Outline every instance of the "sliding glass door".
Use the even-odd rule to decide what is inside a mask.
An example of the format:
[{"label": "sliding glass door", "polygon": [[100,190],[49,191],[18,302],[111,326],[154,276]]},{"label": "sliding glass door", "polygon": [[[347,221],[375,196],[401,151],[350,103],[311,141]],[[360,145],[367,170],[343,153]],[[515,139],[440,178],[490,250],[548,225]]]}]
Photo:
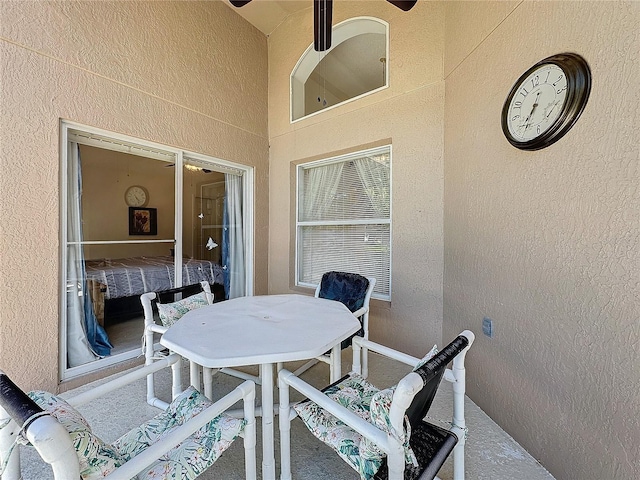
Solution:
[{"label": "sliding glass door", "polygon": [[65,122],[62,126],[62,172],[63,210],[61,230],[62,245],[61,312],[61,378],[68,378],[139,356],[143,324],[139,295],[148,291],[160,291],[184,285],[197,285],[204,279],[211,284],[217,301],[253,293],[247,272],[252,268],[246,252],[251,252],[252,210],[248,194],[252,189],[252,169],[243,166]]}]

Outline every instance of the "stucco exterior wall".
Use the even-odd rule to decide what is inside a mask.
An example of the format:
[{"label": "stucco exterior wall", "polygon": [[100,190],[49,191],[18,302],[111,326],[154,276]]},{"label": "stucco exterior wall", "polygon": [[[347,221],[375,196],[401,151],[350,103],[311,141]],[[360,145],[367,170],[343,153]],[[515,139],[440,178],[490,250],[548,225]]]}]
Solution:
[{"label": "stucco exterior wall", "polygon": [[419,2],[410,13],[404,12],[381,0],[362,2],[334,1],[334,25],[354,16],[373,16],[389,22],[390,36],[389,70],[390,87],[382,91],[293,124],[289,123],[289,77],[297,61],[313,40],[311,8],[290,17],[269,37],[269,122],[271,147],[270,158],[270,236],[269,293],[293,292],[293,267],[290,261],[293,244],[291,219],[295,205],[290,194],[295,187],[291,177],[291,163],[314,156],[330,156],[335,152],[386,140],[392,144],[393,219],[392,240],[393,289],[391,302],[373,301],[370,325],[371,338],[416,354],[422,354],[441,337],[443,248],[442,217],[443,175],[442,171],[444,87],[442,79],[444,10],[439,3]]},{"label": "stucco exterior wall", "polygon": [[[640,357],[640,275],[640,145],[638,141],[640,60],[640,2],[547,2],[527,1],[523,2],[446,2],[445,202],[444,337],[448,337],[467,327],[478,333],[469,357],[467,377],[470,397],[545,466],[557,479],[637,479],[639,465]],[[526,69],[547,56],[569,50],[584,55],[592,70],[593,84],[588,105],[573,129],[557,143],[538,152],[523,152],[512,147],[503,136],[500,124],[501,107],[513,83]],[[494,320],[495,336],[491,339],[481,334],[481,321],[486,315]]]},{"label": "stucco exterior wall", "polygon": [[220,2],[11,2],[0,2],[0,56],[2,81],[0,95],[0,166],[0,213],[2,233],[0,237],[0,367],[26,388],[43,388],[55,391],[58,386],[59,262],[59,177],[59,124],[61,118],[255,167],[255,293],[266,293],[268,211],[267,66],[267,38]]}]

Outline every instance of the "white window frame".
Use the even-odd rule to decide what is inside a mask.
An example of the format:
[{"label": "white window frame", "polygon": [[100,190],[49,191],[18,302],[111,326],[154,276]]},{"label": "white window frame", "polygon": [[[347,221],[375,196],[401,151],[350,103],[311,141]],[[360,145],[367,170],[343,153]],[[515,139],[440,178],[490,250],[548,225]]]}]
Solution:
[{"label": "white window frame", "polygon": [[79,143],[127,153],[133,153],[150,158],[174,162],[176,171],[175,180],[175,222],[174,235],[178,238],[157,240],[125,241],[121,243],[175,243],[176,274],[176,285],[182,285],[182,235],[176,232],[182,232],[183,192],[183,169],[186,158],[211,164],[222,171],[226,168],[235,172],[241,172],[244,178],[243,201],[243,223],[246,258],[246,295],[253,295],[254,249],[254,168],[194,152],[187,151],[65,120],[61,120],[60,129],[60,232],[59,316],[60,320],[59,335],[59,372],[61,381],[67,380],[136,358],[140,355],[140,350],[136,349],[103,358],[71,368],[67,368],[67,297],[66,293],[67,273],[67,219],[68,143],[72,138]]},{"label": "white window frame", "polygon": [[[376,17],[362,16],[348,19],[335,25],[332,29],[332,47],[325,52],[315,52],[313,42],[307,48],[295,65],[290,75],[290,123],[292,124],[338,107],[383,90],[389,87],[389,23]],[[321,60],[334,49],[343,42],[358,35],[366,33],[378,33],[379,29],[384,29],[386,42],[386,51],[385,84],[377,88],[348,99],[315,112],[295,118],[295,104],[304,106],[304,88],[299,86],[294,89],[294,84],[304,84]]]},{"label": "white window frame", "polygon": [[305,169],[326,165],[345,162],[368,155],[373,155],[387,151],[389,155],[389,190],[390,194],[389,219],[376,218],[337,222],[342,225],[389,224],[389,265],[388,280],[389,290],[387,296],[374,291],[371,297],[386,301],[391,301],[392,290],[393,226],[392,169],[393,163],[392,144],[377,147],[366,149],[351,153],[298,164],[296,168],[296,209],[295,214],[296,218],[295,247],[295,268],[294,281],[296,286],[303,287],[316,288],[317,284],[302,282],[299,277],[301,257],[300,246],[300,227],[323,225],[336,225],[337,221],[300,221],[300,193],[303,173]]}]

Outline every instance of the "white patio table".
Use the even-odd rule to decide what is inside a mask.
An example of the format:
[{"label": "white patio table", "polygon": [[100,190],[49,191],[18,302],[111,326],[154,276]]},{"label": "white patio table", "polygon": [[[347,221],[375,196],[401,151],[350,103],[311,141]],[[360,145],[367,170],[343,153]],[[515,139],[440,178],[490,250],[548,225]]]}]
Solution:
[{"label": "white patio table", "polygon": [[[214,369],[252,365],[259,365],[262,379],[262,402],[263,478],[267,480],[275,479],[273,387],[274,383],[273,366],[278,363],[303,360],[313,358],[335,348],[336,371],[340,371],[340,342],[359,330],[361,324],[341,302],[294,294],[276,295],[240,297],[197,309],[187,313],[164,333],[160,341],[163,346],[205,368]],[[205,395],[211,396],[211,386],[207,384],[205,375]],[[192,378],[192,383],[199,388],[199,379]]]}]

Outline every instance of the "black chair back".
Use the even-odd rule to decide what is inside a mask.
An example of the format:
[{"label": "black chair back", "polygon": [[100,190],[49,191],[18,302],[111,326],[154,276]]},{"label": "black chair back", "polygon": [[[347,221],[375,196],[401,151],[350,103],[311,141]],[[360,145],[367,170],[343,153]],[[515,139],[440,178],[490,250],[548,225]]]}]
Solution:
[{"label": "black chair back", "polygon": [[427,415],[447,366],[469,343],[465,336],[460,335],[427,362],[415,371],[420,375],[424,383],[424,387],[415,396],[411,404],[406,412],[412,429],[418,425],[424,418]]},{"label": "black chair back", "polygon": [[14,420],[20,426],[26,428],[25,422],[34,418],[35,415],[43,411],[32,399],[17,386],[13,382],[4,372],[0,371],[0,405]]},{"label": "black chair back", "polygon": [[[361,275],[353,273],[331,271],[324,274],[321,280],[320,289],[318,297],[338,301],[344,304],[351,312],[355,312],[364,306],[364,302],[369,284],[369,280],[365,277]],[[358,332],[341,342],[341,349],[344,349],[351,345],[351,340],[354,335],[364,336],[364,330],[362,327]],[[361,323],[363,319],[359,319]]]},{"label": "black chair back", "polygon": [[365,277],[361,275],[352,273],[331,271],[324,274],[321,281],[319,297],[338,301],[344,304],[353,313],[364,306],[364,302],[369,284],[369,280]]},{"label": "black chair back", "polygon": [[156,300],[163,304],[166,303],[171,303],[188,297],[202,292],[202,286],[198,283],[195,284],[181,287],[178,287],[173,289],[156,292]]}]

